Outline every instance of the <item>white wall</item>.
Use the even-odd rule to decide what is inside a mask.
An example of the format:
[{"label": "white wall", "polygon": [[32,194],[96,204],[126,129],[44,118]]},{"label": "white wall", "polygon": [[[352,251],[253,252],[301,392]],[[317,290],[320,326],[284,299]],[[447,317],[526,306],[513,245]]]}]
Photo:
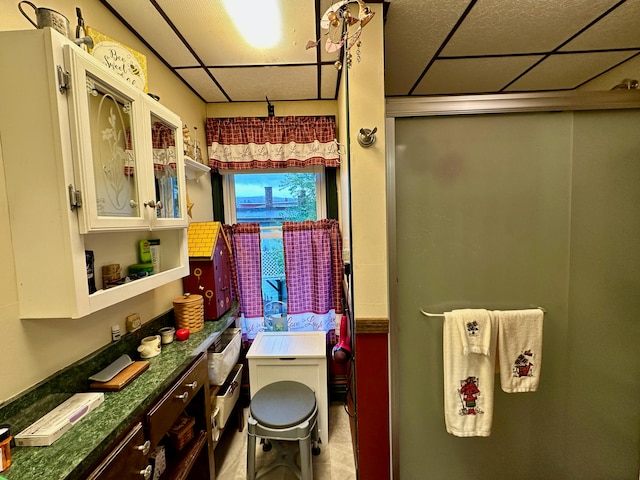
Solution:
[{"label": "white wall", "polygon": [[[182,283],[179,281],[79,320],[46,319],[42,320],[21,320],[18,315],[17,294],[4,175],[4,160],[0,157],[0,263],[3,273],[0,279],[0,336],[3,358],[3,367],[0,371],[0,405],[8,399],[37,384],[58,371],[109,343],[111,339],[110,326],[117,323],[125,331],[125,319],[128,314],[138,312],[144,323],[172,308],[172,299],[182,294]],[[160,102],[181,116],[185,124],[199,127],[199,144],[204,145],[204,119],[206,115],[206,105],[197,97],[157,59],[107,10],[96,0],[59,0],[43,5],[55,9],[66,16],[75,26],[75,7],[81,7],[86,24],[145,54],[148,62],[149,91],[161,96]],[[34,28],[20,13],[15,0],[0,0],[0,30],[28,30]],[[197,200],[194,210],[200,215],[205,216],[197,207],[204,206],[204,201]],[[16,95],[28,95],[28,92],[16,92]],[[189,185],[189,192],[199,190]]]},{"label": "white wall", "polygon": [[[354,308],[356,319],[389,319],[386,192],[384,69],[383,12],[382,4],[372,4],[375,15],[362,31],[360,46],[352,48],[353,59],[348,78],[348,98],[347,105],[349,118],[351,195],[352,249],[351,256],[353,268]],[[356,140],[361,128],[373,129],[377,127],[376,140],[372,147],[362,148]],[[358,48],[360,52],[360,61],[356,60]]]}]

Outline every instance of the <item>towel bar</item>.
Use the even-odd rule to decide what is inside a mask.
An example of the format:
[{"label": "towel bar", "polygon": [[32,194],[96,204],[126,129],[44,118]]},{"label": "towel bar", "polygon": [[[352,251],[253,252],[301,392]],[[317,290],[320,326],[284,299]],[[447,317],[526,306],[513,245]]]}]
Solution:
[{"label": "towel bar", "polygon": [[[422,309],[420,309],[420,311],[424,316],[432,318],[436,317],[443,318],[444,318],[444,314],[431,313],[427,312]],[[539,306],[535,308],[542,310],[541,311],[546,314],[546,310],[542,307]]]}]

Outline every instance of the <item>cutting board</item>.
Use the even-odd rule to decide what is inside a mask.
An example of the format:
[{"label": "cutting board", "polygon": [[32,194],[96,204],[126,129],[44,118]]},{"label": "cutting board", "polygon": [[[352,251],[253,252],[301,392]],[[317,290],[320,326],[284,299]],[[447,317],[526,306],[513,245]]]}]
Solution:
[{"label": "cutting board", "polygon": [[99,391],[119,391],[129,384],[136,378],[149,368],[149,361],[135,361],[107,382],[93,382],[89,385],[90,390]]}]

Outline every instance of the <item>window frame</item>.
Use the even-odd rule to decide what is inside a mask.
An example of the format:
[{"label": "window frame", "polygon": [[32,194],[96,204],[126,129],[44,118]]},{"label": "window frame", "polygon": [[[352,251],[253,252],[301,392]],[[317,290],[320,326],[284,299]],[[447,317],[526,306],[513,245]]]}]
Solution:
[{"label": "window frame", "polygon": [[[245,174],[304,173],[312,173],[316,174],[316,220],[327,219],[327,200],[326,177],[325,167],[319,165],[315,165],[307,168],[294,167],[288,168],[255,169],[239,170],[229,170],[221,171],[223,192],[224,214],[226,222],[232,224],[237,222],[235,187],[235,176]],[[281,237],[281,232],[282,228],[277,226],[264,227],[260,227],[262,238],[272,238]]]}]

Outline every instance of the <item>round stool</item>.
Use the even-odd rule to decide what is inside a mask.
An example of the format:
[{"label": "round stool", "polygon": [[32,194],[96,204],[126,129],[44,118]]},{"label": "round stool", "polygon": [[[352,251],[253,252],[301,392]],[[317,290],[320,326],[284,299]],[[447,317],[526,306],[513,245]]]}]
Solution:
[{"label": "round stool", "polygon": [[[291,381],[279,381],[263,387],[252,397],[249,410],[247,454],[247,479],[251,480],[281,465],[287,466],[302,480],[313,480],[311,454],[317,454],[321,451],[317,446],[318,439],[317,410],[315,392],[302,383]],[[278,451],[278,456],[275,461],[256,472],[255,462],[256,437],[262,438],[275,446]],[[300,467],[296,466],[295,455],[286,446],[285,442],[298,441],[300,454]]]}]

